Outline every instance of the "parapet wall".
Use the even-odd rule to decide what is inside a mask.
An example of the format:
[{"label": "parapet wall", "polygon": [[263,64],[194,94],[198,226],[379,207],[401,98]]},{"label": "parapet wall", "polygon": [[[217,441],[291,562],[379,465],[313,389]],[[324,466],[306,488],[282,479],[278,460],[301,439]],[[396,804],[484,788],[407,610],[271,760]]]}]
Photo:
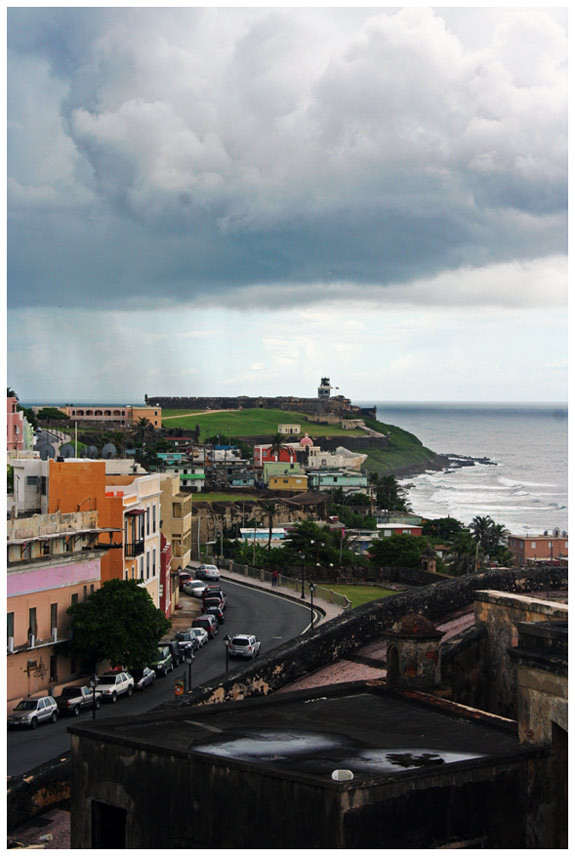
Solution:
[{"label": "parapet wall", "polygon": [[313,633],[285,643],[246,667],[242,672],[231,678],[206,683],[182,698],[168,702],[160,707],[167,709],[183,705],[210,704],[268,694],[330,664],[385,634],[396,620],[409,612],[419,612],[434,622],[473,603],[477,591],[487,589],[523,593],[528,593],[561,588],[567,585],[566,569],[545,566],[532,569],[499,569],[440,582],[369,603],[349,611],[319,627]]}]

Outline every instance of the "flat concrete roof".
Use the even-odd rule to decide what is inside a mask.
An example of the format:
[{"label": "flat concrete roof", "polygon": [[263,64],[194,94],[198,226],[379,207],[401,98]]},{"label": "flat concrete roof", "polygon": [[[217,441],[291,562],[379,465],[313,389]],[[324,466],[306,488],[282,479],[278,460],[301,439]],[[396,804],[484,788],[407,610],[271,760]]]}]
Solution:
[{"label": "flat concrete roof", "polygon": [[68,731],[83,736],[130,744],[136,747],[194,757],[196,753],[229,763],[252,764],[285,773],[311,776],[324,782],[331,782],[331,773],[337,769],[352,770],[355,781],[422,772],[458,762],[471,762],[525,752],[518,742],[515,723],[415,693],[404,693],[387,689],[379,681],[351,684],[211,706],[189,707],[182,711],[149,713],[144,716],[108,720],[99,725],[70,726]]}]

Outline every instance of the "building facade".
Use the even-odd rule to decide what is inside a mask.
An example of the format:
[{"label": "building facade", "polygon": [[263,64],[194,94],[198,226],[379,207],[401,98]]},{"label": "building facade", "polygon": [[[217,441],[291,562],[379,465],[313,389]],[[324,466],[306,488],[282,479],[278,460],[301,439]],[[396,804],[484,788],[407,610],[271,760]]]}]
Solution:
[{"label": "building facade", "polygon": [[68,415],[72,421],[87,422],[112,422],[122,426],[132,426],[141,418],[146,418],[155,429],[162,427],[162,407],[134,406],[129,405],[123,406],[66,406],[60,409]]},{"label": "building facade", "polygon": [[81,664],[60,654],[61,645],[68,637],[70,619],[66,611],[68,607],[92,594],[101,585],[101,562],[106,553],[105,541],[111,542],[114,531],[99,526],[98,511],[37,515],[8,521],[7,604],[7,700],[11,710],[20,699],[39,693],[47,693],[53,685],[73,680]]},{"label": "building facade", "polygon": [[532,536],[512,534],[508,536],[508,548],[513,555],[514,563],[518,568],[531,563],[544,562],[554,562],[568,559],[568,545],[567,532],[560,533],[556,528],[551,535],[547,533]]}]

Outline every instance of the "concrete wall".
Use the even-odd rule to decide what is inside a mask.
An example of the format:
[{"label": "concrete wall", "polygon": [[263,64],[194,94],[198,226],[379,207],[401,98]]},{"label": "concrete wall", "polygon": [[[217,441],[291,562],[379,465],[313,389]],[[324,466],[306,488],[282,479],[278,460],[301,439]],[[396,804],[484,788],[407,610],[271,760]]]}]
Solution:
[{"label": "concrete wall", "polygon": [[568,619],[568,606],[526,596],[519,593],[483,590],[477,593],[475,604],[475,619],[478,626],[484,626],[486,630],[486,642],[485,657],[487,688],[485,703],[486,709],[503,716],[517,719],[517,670],[509,654],[509,649],[517,646],[519,637],[518,624],[522,622],[540,622],[552,619]]}]

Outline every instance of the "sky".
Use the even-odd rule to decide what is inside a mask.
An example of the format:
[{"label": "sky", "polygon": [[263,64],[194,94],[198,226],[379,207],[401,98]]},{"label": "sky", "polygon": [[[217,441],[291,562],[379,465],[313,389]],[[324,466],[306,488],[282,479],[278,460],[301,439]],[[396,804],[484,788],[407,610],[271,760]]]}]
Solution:
[{"label": "sky", "polygon": [[359,401],[562,401],[567,399],[567,19],[566,8],[301,7],[98,8],[37,6],[8,8],[7,263],[8,342],[6,379],[24,402],[140,402],[144,395],[315,395],[320,378],[327,375],[342,394]]}]

